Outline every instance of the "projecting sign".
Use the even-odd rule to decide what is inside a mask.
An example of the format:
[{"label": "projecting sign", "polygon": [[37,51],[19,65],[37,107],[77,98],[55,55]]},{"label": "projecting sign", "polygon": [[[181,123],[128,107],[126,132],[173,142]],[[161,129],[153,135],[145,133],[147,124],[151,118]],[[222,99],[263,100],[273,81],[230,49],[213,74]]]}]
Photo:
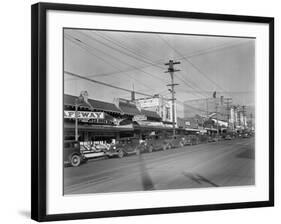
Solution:
[{"label": "projecting sign", "polygon": [[157,98],[151,98],[149,99],[143,99],[138,101],[138,102],[142,108],[152,107],[159,106],[159,99]]},{"label": "projecting sign", "polygon": [[136,115],[133,117],[133,121],[142,121],[147,120],[147,117],[144,115]]},{"label": "projecting sign", "polygon": [[[93,112],[81,111],[77,111],[78,114],[77,115],[78,119],[104,119],[104,112]],[[75,119],[75,111],[64,111],[64,118]]]}]

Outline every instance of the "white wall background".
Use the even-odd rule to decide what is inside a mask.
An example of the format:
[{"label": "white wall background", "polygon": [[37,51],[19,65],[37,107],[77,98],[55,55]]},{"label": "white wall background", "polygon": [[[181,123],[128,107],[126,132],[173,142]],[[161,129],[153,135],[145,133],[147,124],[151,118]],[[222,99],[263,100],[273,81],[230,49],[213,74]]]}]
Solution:
[{"label": "white wall background", "polygon": [[[1,7],[1,31],[0,35],[1,75],[1,105],[0,118],[1,137],[0,188],[0,223],[36,223],[30,219],[30,113],[30,6],[37,1],[14,0],[2,2]],[[226,223],[230,224],[245,223],[280,223],[281,214],[281,204],[280,189],[281,185],[280,172],[281,168],[280,163],[281,154],[279,150],[281,143],[279,136],[281,123],[277,115],[281,113],[281,108],[280,104],[281,90],[277,87],[281,85],[280,72],[280,48],[280,18],[281,20],[279,0],[256,1],[244,0],[214,0],[210,1],[204,0],[189,1],[185,0],[162,1],[142,0],[71,0],[65,1],[59,0],[64,3],[89,4],[111,6],[177,10],[200,12],[234,14],[275,17],[275,90],[275,110],[276,118],[275,133],[276,189],[276,206],[272,208],[265,208],[230,210],[175,214],[142,216],[71,221],[59,223],[98,223],[102,224],[113,223],[127,224],[132,223],[176,223]]]}]

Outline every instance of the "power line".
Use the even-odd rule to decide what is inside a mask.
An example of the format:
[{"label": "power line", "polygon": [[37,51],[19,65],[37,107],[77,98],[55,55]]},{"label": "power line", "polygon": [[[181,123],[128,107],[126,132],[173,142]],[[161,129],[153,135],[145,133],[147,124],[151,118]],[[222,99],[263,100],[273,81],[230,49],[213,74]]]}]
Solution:
[{"label": "power line", "polygon": [[119,58],[109,54],[97,48],[95,48],[88,44],[84,42],[77,38],[70,36],[72,35],[67,35],[69,36],[77,41],[78,41],[88,47],[95,50],[96,51],[98,51],[119,62],[135,69],[136,70],[138,70],[145,74],[146,74],[158,80],[159,81],[163,81],[161,82],[165,83],[165,81],[158,77],[137,67],[121,60]]},{"label": "power line", "polygon": [[[65,74],[81,79],[83,79],[87,81],[102,85],[112,88],[127,92],[131,93],[132,91],[128,89],[116,86],[106,83],[97,80],[86,78],[88,77],[82,76],[82,75],[67,71],[64,71]],[[177,103],[179,103],[193,109],[194,110],[199,111],[203,111],[202,109],[196,108],[185,103],[177,100]],[[137,94],[149,97],[153,97],[155,95],[150,95],[142,92],[136,91],[134,91]],[[169,99],[165,98],[163,98],[167,100]]]},{"label": "power line", "polygon": [[[99,58],[100,59],[111,66],[115,68],[119,71],[121,72],[118,73],[122,73],[122,71],[120,71],[120,69],[116,66],[112,64],[107,60],[102,57],[98,56],[91,51],[90,52],[89,48],[85,47],[84,45],[80,45],[80,43],[84,43],[82,41],[76,38],[73,38],[77,41],[74,41],[74,40],[70,38],[66,35],[65,38],[72,42],[86,51],[95,57]],[[129,74],[131,78],[135,80],[141,84],[142,85],[149,89],[151,89],[151,87],[138,80],[136,80],[133,76]],[[95,77],[92,75],[90,76],[86,76],[89,77]]]},{"label": "power line", "polygon": [[178,58],[178,60],[181,60],[185,58],[191,58],[199,56],[204,55],[211,53],[218,52],[222,50],[228,49],[238,46],[246,44],[249,44],[249,41],[244,41],[241,43],[236,43],[231,45],[227,44],[223,44],[217,47],[213,47],[206,49],[201,52],[200,51],[196,53],[196,52],[193,53],[189,55],[185,56],[184,57],[184,54],[182,58]]},{"label": "power line", "polygon": [[[149,64],[151,66],[157,67],[161,69],[164,69],[164,67],[162,67],[156,63],[151,62],[152,60],[143,55],[136,52],[127,46],[126,46],[120,41],[118,41],[112,38],[107,36],[106,34],[102,34],[102,36],[100,32],[94,32],[103,39],[108,41],[108,42],[112,43],[125,50],[130,52],[130,53],[136,56],[137,56],[137,60],[140,60],[144,62],[145,63]],[[132,57],[136,58],[134,56]]]},{"label": "power line", "polygon": [[202,75],[217,87],[220,87],[218,88],[222,89],[218,84],[211,79],[205,74],[196,66],[187,58],[182,55],[182,53],[178,51],[178,50],[171,46],[171,44],[166,40],[160,36],[158,35],[159,38],[163,41],[174,51],[180,56],[183,56],[182,58],[188,62],[193,68],[197,70],[197,72],[198,72]]},{"label": "power line", "polygon": [[195,69],[202,75],[211,82],[217,87],[224,91],[226,91],[221,87],[219,87],[221,86],[217,84],[219,83],[217,83],[210,78],[204,73],[194,64],[188,59],[186,59],[191,65],[194,69]]},{"label": "power line", "polygon": [[114,85],[108,84],[104,82],[99,81],[92,79],[90,79],[84,76],[81,76],[81,75],[66,71],[63,72],[66,73],[68,75],[82,79],[95,83],[109,87],[124,91],[128,92],[132,93],[130,92],[135,92],[137,94],[150,97],[153,97],[153,95],[151,95],[137,91],[133,91],[125,88],[119,87]]},{"label": "power line", "polygon": [[[174,51],[180,56],[181,56],[181,53],[175,49],[164,39],[159,35],[157,36],[165,43]],[[178,78],[184,83],[188,86],[192,88],[194,90],[195,90],[192,85],[191,85],[188,83],[182,78],[182,79],[177,76],[177,78]],[[200,90],[201,90],[198,86],[196,87]],[[200,95],[202,95],[201,93]]]},{"label": "power line", "polygon": [[[145,60],[142,59],[133,55],[133,54],[129,52],[130,53],[125,52],[122,50],[116,48],[101,41],[87,34],[83,33],[80,33],[85,36],[89,39],[93,40],[109,48],[118,52],[131,58],[133,58],[144,63],[148,64],[152,66],[157,67],[161,69],[163,69],[165,68],[158,65],[151,63],[149,59],[149,62],[147,59]],[[102,37],[99,34],[99,36],[104,39],[106,38]],[[112,43],[114,42],[110,41],[108,41]],[[122,48],[124,48],[123,46]]]}]

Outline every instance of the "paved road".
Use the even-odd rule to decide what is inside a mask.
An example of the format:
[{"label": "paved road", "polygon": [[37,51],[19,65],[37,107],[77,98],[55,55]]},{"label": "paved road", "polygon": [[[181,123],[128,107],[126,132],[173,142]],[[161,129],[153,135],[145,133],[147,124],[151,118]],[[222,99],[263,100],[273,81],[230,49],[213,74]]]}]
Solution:
[{"label": "paved road", "polygon": [[64,194],[71,194],[95,193],[110,192],[132,191],[147,190],[154,190],[209,187],[231,186],[252,185],[255,183],[254,150],[254,138],[239,139],[198,145],[181,148],[142,154],[139,156],[132,155],[121,159],[117,158],[94,161],[90,161],[86,164],[83,164],[79,167],[72,167],[64,168]]}]

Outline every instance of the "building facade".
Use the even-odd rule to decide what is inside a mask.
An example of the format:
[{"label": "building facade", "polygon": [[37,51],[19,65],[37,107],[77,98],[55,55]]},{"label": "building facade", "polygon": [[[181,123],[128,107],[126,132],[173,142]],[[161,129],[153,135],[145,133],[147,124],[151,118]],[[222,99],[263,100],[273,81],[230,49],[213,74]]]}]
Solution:
[{"label": "building facade", "polygon": [[[161,118],[163,123],[172,124],[173,120],[173,114],[172,105],[172,101],[169,100],[159,95],[154,95],[156,96],[151,97],[135,99],[135,102],[138,108],[141,109],[152,111],[156,112]],[[177,126],[177,114],[176,103],[175,106],[175,112],[174,110],[175,116],[175,122]]]}]

